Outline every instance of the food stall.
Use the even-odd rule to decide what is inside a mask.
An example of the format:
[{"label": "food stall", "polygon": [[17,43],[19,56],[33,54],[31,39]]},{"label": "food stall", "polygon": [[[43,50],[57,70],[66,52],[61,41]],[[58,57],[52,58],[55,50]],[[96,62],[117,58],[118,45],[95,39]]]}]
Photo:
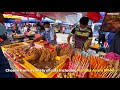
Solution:
[{"label": "food stall", "polygon": [[[46,42],[42,41],[36,43],[34,47],[28,50],[25,49],[28,48],[29,44],[31,41],[27,42],[19,43],[7,45],[2,46],[2,49],[6,57],[11,61],[12,61],[12,62],[16,68],[16,70],[22,74],[24,76],[28,78],[50,78],[56,73],[49,70],[54,69],[60,69],[64,66],[66,61],[69,60],[69,57],[65,55],[64,55],[61,53],[58,54],[53,46],[49,47],[51,46],[46,46]],[[57,47],[59,48],[58,51],[60,51],[59,49],[61,48]],[[69,54],[68,51],[67,53]],[[63,53],[63,50],[62,51]]]},{"label": "food stall", "polygon": [[120,78],[119,68],[120,66],[120,55],[113,53],[97,53],[93,50],[88,49],[87,51],[80,51],[76,49],[75,49],[67,44],[63,43],[64,44],[58,44],[53,46],[48,43],[48,42],[42,40],[40,41],[35,43],[35,46],[31,48],[29,48],[30,41],[21,42],[13,44],[5,45],[2,46],[2,49],[6,57],[14,64],[16,72],[20,72],[25,78]]},{"label": "food stall", "polygon": [[35,47],[28,49],[28,43],[32,42],[30,40],[29,42],[19,43],[8,45],[2,46],[2,49],[5,55],[14,65],[16,67],[15,72],[19,72],[26,78],[119,78],[120,76],[119,70],[120,62],[119,64],[120,56],[120,55],[115,54],[111,53],[105,54],[98,54],[95,52],[91,50],[84,52],[86,51],[78,51],[80,50],[75,51],[66,44],[59,44],[55,46],[50,46],[45,44],[47,43],[43,41],[36,42]]}]

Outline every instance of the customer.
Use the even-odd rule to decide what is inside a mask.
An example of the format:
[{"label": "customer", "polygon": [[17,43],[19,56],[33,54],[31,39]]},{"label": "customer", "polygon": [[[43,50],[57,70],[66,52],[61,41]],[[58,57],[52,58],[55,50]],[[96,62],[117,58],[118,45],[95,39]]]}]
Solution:
[{"label": "customer", "polygon": [[[15,73],[13,72],[5,72],[6,69],[11,69],[8,61],[7,58],[6,59],[1,49],[1,46],[0,48],[0,78],[15,78]],[[6,29],[4,25],[4,18],[2,13],[0,13],[0,34],[2,38],[4,33],[5,34]],[[3,39],[4,39],[4,38],[3,37]]]},{"label": "customer", "polygon": [[16,23],[15,22],[12,26],[12,29],[13,33],[21,34],[19,30],[18,31],[18,27]]},{"label": "customer", "polygon": [[[98,27],[100,28],[98,31],[99,37],[98,44],[103,46],[106,40],[105,39],[105,32],[101,29],[103,28]],[[102,45],[101,43],[102,40]]]},{"label": "customer", "polygon": [[65,26],[63,26],[62,28],[62,32],[64,35],[65,31]]},{"label": "customer", "polygon": [[109,47],[107,51],[108,52],[112,52],[116,53],[120,55],[120,31],[117,33],[116,34],[113,39],[112,42]]},{"label": "customer", "polygon": [[46,41],[51,42],[49,43],[53,45],[57,44],[56,39],[56,34],[54,30],[55,29],[51,27],[49,22],[45,22],[44,25],[45,31],[40,35],[42,36],[34,40],[33,41],[31,44],[32,47],[34,44],[34,42],[36,42],[40,40],[43,40],[45,38]]},{"label": "customer", "polygon": [[7,38],[6,35],[6,31],[7,31],[5,26],[4,23],[4,18],[1,12],[0,15],[0,38],[4,40],[8,39]]},{"label": "customer", "polygon": [[107,42],[108,40],[108,45],[110,46],[112,42],[114,37],[116,34],[115,32],[111,32],[108,34],[108,38]]},{"label": "customer", "polygon": [[43,26],[39,23],[37,23],[36,27],[38,35],[39,34],[41,33],[41,29]]},{"label": "customer", "polygon": [[[73,35],[74,36],[75,46],[74,44],[75,48],[77,48],[81,50],[85,50],[86,51],[89,47],[91,45],[92,37],[92,29],[88,27],[88,25],[89,19],[86,17],[82,17],[80,20],[80,26],[73,29],[69,35],[67,39],[68,44],[70,45],[70,39]],[[87,41],[89,42],[86,42]]]}]

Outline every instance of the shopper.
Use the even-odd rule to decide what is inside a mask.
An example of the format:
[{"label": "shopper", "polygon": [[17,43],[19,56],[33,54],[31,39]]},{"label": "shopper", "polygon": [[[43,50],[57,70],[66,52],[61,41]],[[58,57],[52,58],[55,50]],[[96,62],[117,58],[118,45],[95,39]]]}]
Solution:
[{"label": "shopper", "polygon": [[34,40],[33,41],[31,44],[32,47],[34,44],[34,42],[38,42],[37,41],[45,39],[46,41],[51,42],[49,43],[53,45],[57,44],[56,39],[56,34],[54,30],[55,29],[51,27],[49,22],[45,22],[44,25],[45,31],[40,35],[42,36]]},{"label": "shopper", "polygon": [[109,47],[107,51],[108,52],[112,52],[116,53],[120,55],[120,31],[117,33],[116,34],[113,39],[112,42]]},{"label": "shopper", "polygon": [[7,38],[6,35],[6,31],[7,31],[5,26],[4,23],[4,18],[1,12],[0,15],[0,38],[4,40],[8,39]]},{"label": "shopper", "polygon": [[36,27],[38,35],[39,34],[42,32],[41,29],[42,28],[43,30],[43,26],[39,23],[37,23]]},{"label": "shopper", "polygon": [[64,35],[65,30],[65,26],[63,26],[62,28],[62,32]]},{"label": "shopper", "polygon": [[[88,27],[88,25],[89,19],[86,17],[82,17],[80,20],[80,26],[73,29],[69,35],[67,39],[68,44],[70,45],[70,40],[73,35],[75,40],[75,41],[74,45],[75,43],[74,47],[75,45],[75,48],[77,48],[81,50],[87,50],[91,44],[92,38],[92,32],[91,28]],[[89,42],[86,42],[87,41]]]},{"label": "shopper", "polygon": [[[1,49],[1,46],[0,48],[0,78],[15,78],[15,73],[13,72],[7,72],[4,70],[8,69],[11,69],[8,61],[7,58],[6,59]],[[4,25],[4,18],[2,13],[0,13],[0,34],[2,38],[4,33],[5,34],[6,29]],[[3,39],[4,39],[4,38],[3,37]]]},{"label": "shopper", "polygon": [[16,23],[15,22],[12,26],[12,30],[14,34],[15,33],[20,34],[20,30],[19,32],[18,27]]},{"label": "shopper", "polygon": [[108,35],[108,40],[107,41],[109,46],[110,46],[112,42],[114,37],[116,34],[115,32],[110,32]]},{"label": "shopper", "polygon": [[[98,30],[99,38],[98,37],[99,41],[98,39],[98,44],[103,46],[106,40],[105,39],[105,33],[102,29],[103,28],[98,27],[101,28]],[[101,44],[101,42],[102,42],[102,43]]]}]

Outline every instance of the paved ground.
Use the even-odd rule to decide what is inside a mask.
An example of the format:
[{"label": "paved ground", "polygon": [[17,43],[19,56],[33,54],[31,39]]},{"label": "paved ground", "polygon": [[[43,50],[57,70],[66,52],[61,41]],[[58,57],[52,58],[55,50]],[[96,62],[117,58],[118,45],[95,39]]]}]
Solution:
[{"label": "paved ground", "polygon": [[[57,40],[58,44],[63,43],[67,43],[67,38],[69,34],[67,34],[57,33]],[[71,41],[72,43],[72,39],[71,37]]]}]

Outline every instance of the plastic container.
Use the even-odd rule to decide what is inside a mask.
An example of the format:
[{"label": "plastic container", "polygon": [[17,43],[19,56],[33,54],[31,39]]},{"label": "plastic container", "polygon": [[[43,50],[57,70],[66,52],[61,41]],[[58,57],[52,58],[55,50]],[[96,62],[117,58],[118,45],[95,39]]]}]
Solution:
[{"label": "plastic container", "polygon": [[[47,74],[46,74],[43,72],[42,72],[34,66],[27,61],[29,59],[33,57],[28,57],[24,59],[24,62],[26,63],[22,64],[26,67],[27,70],[31,70],[36,72],[30,72],[34,77],[39,78],[51,78],[58,72],[50,72]],[[57,66],[55,66],[57,67],[53,69],[62,69],[63,67],[66,63],[67,59],[66,57],[66,60],[65,60]]]}]

